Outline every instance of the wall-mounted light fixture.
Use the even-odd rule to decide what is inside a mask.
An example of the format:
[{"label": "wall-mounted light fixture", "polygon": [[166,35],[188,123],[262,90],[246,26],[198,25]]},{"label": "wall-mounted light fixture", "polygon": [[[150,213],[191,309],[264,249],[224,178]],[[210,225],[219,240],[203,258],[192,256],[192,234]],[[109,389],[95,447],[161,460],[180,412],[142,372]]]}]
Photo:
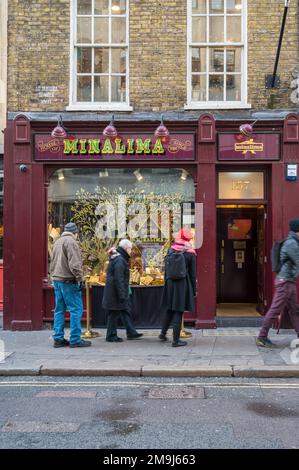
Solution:
[{"label": "wall-mounted light fixture", "polygon": [[54,138],[63,140],[63,139],[67,137],[67,130],[64,126],[62,122],[62,116],[60,115],[58,119],[58,121],[57,125],[53,130],[51,134],[51,137]]},{"label": "wall-mounted light fixture", "polygon": [[65,178],[63,170],[58,170],[57,172],[58,180],[64,180]]},{"label": "wall-mounted light fixture", "polygon": [[112,118],[108,126],[107,125],[103,132],[104,137],[112,139],[116,137],[117,137],[118,133],[114,125],[114,115],[112,115]]},{"label": "wall-mounted light fixture", "polygon": [[157,138],[161,139],[162,142],[167,142],[169,138],[169,132],[167,128],[164,124],[163,120],[163,116],[162,114],[160,124],[156,130],[154,134]]},{"label": "wall-mounted light fixture", "polygon": [[254,124],[259,120],[255,120],[252,124],[246,123],[241,125],[239,128],[240,133],[248,137],[250,137],[252,135],[253,131],[253,128]]},{"label": "wall-mounted light fixture", "polygon": [[141,174],[139,169],[138,169],[133,172],[138,182],[143,180],[143,178],[142,174]]}]

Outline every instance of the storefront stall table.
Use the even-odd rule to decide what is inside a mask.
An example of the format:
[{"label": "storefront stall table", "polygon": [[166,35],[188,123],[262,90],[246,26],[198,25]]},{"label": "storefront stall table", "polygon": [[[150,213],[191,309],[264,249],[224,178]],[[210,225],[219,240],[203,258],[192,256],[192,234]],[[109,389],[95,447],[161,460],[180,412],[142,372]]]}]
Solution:
[{"label": "storefront stall table", "polygon": [[[160,328],[164,312],[160,308],[162,298],[163,286],[131,286],[132,292],[132,316],[134,324],[137,328]],[[102,303],[104,288],[104,286],[92,285],[92,328],[102,328],[107,326],[107,311],[102,308]]]}]

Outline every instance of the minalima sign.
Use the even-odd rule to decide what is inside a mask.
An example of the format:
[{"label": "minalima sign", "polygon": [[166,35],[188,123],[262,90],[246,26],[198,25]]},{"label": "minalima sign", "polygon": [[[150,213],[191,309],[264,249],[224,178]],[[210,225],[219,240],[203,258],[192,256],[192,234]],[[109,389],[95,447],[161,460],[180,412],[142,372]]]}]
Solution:
[{"label": "minalima sign", "polygon": [[194,143],[194,134],[172,134],[167,142],[148,134],[136,135],[123,135],[113,139],[106,138],[101,136],[81,133],[69,136],[62,140],[54,138],[47,134],[35,134],[35,161],[88,161],[141,160],[195,160]]}]

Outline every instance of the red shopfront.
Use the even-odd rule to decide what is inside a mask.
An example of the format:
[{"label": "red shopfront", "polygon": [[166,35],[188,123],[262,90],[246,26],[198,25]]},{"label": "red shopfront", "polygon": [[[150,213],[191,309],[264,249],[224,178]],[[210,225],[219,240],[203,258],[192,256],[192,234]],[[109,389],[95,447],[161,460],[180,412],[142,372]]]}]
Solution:
[{"label": "red shopfront", "polygon": [[[220,304],[230,304],[232,313],[234,304],[255,304],[261,314],[266,310],[272,295],[272,276],[269,258],[272,241],[286,235],[288,218],[299,217],[299,181],[286,181],[286,164],[299,164],[299,118],[292,113],[283,120],[261,121],[256,124],[252,142],[238,138],[240,125],[245,121],[216,121],[211,114],[203,114],[197,119],[179,120],[169,119],[170,142],[160,147],[152,137],[158,121],[120,119],[116,126],[121,138],[119,142],[106,143],[101,140],[101,133],[108,120],[81,122],[66,115],[62,117],[69,131],[68,142],[58,145],[50,139],[56,116],[44,119],[39,116],[31,122],[26,115],[19,115],[8,121],[5,137],[5,205],[4,210],[5,226],[4,267],[4,328],[15,330],[41,329],[44,322],[53,319],[53,295],[48,276],[49,228],[55,232],[69,215],[70,206],[79,202],[69,197],[69,181],[77,190],[84,180],[84,190],[88,192],[97,175],[99,187],[107,186],[115,192],[119,181],[121,190],[133,180],[141,183],[136,192],[141,193],[146,180],[149,185],[148,194],[158,195],[181,194],[188,210],[181,222],[194,228],[196,234],[197,254],[197,305],[195,314],[186,313],[185,318],[199,328],[215,328]],[[157,268],[147,264],[144,276],[144,287]],[[249,297],[245,297],[249,280],[254,279],[254,272],[256,276]],[[152,244],[161,242],[161,229]],[[231,283],[237,288],[225,297]],[[241,280],[241,274],[247,273],[237,287],[234,279]],[[231,138],[235,139],[233,151],[230,147]],[[249,199],[246,187],[253,191]],[[64,192],[58,182],[63,180]],[[247,264],[254,257],[255,263]],[[152,293],[159,286],[152,286]]]}]

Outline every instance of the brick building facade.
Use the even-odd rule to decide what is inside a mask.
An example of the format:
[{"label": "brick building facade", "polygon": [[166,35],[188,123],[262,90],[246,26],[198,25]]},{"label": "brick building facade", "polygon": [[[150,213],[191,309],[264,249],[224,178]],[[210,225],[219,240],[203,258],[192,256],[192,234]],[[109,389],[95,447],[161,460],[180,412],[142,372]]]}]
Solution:
[{"label": "brick building facade", "polygon": [[[53,320],[54,297],[48,271],[52,238],[61,232],[66,221],[76,216],[73,208],[81,189],[94,193],[103,187],[112,191],[120,187],[129,193],[132,188],[138,193],[144,181],[144,194],[173,195],[176,190],[189,209],[187,214],[180,212],[180,225],[189,225],[195,234],[197,246],[197,298],[195,312],[186,312],[184,317],[198,328],[214,328],[225,323],[225,315],[233,325],[257,326],[270,304],[273,290],[270,254],[273,241],[286,236],[289,218],[299,218],[299,186],[296,174],[299,163],[298,73],[299,69],[299,1],[290,1],[278,71],[280,83],[276,89],[265,88],[265,75],[272,75],[284,9],[284,0],[64,0],[10,0],[8,10],[8,117],[5,132],[5,196],[4,219],[6,241],[4,257],[4,328],[15,330],[41,329],[44,322]],[[150,286],[133,285],[133,303],[140,326],[158,326],[161,316],[157,308],[162,287],[158,284]],[[104,315],[100,307],[103,287],[100,280],[104,274],[96,264],[97,255],[88,252],[98,283],[92,287],[93,326],[105,326]],[[121,143],[113,154],[113,142],[104,141],[103,132],[113,113],[120,139],[132,146],[127,155]],[[159,156],[152,151],[157,139],[155,132],[163,113],[170,134]],[[154,247],[142,242],[145,274],[161,273],[157,267],[147,265],[146,250],[159,250],[165,241],[161,228]],[[53,132],[60,114],[67,131],[63,140]],[[95,154],[94,148],[101,148],[106,143],[106,151]],[[132,147],[137,140],[143,150],[138,151]],[[90,140],[95,140],[92,152],[89,147]],[[74,152],[79,141],[83,147]]]},{"label": "brick building facade", "polygon": [[[70,0],[10,0],[9,5],[8,37],[9,41],[8,56],[9,81],[8,86],[8,111],[64,111],[69,104],[70,6]],[[187,100],[187,0],[150,0],[146,1],[129,0],[130,103],[135,111],[152,111],[183,110]],[[292,108],[290,85],[292,80],[292,72],[298,69],[299,57],[299,3],[291,1],[281,54],[279,68],[281,84],[279,89],[271,90],[265,88],[265,74],[272,74],[283,12],[283,2],[276,0],[248,0],[248,103],[255,109],[275,109]]]}]

